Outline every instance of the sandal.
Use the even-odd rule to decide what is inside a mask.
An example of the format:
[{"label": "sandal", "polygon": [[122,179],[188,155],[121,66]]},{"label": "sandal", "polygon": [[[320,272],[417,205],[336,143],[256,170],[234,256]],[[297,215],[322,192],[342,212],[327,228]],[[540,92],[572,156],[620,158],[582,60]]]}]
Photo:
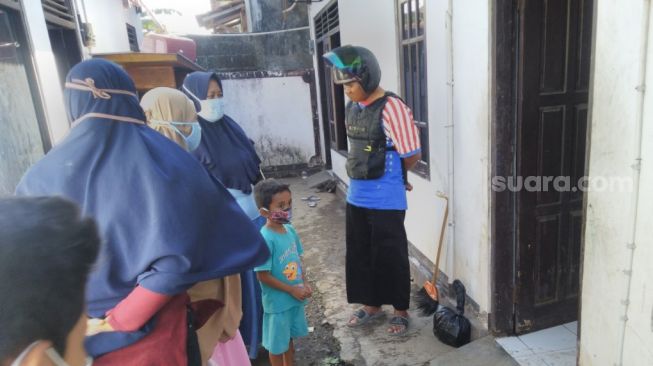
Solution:
[{"label": "sandal", "polygon": [[311,195],[307,197],[302,197],[301,200],[304,201],[309,201],[313,202],[320,201],[321,199],[320,197],[313,195]]},{"label": "sandal", "polygon": [[409,321],[408,317],[398,316],[400,315],[394,315],[389,322],[390,326],[399,328],[399,331],[393,332],[390,331],[390,327],[388,330],[388,334],[392,335],[393,336],[401,336],[405,334],[406,334],[408,328],[409,322]]},{"label": "sandal", "polygon": [[[361,326],[370,321],[382,317],[385,313],[381,310],[371,314],[364,309],[366,308],[361,307],[352,314],[352,316],[346,326],[352,327],[356,327]],[[352,323],[352,320],[356,319],[356,323]]]}]

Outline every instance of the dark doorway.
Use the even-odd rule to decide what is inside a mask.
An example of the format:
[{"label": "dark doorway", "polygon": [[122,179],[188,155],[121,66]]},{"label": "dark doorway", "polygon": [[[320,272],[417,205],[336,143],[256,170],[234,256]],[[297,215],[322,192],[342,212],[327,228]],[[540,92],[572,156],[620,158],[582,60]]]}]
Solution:
[{"label": "dark doorway", "polygon": [[82,57],[79,44],[75,30],[66,28],[48,23],[48,31],[50,40],[62,87],[65,81],[65,78],[68,72],[73,66],[81,61]]},{"label": "dark doorway", "polygon": [[[494,192],[494,234],[493,257],[494,279],[493,327],[495,331],[520,334],[576,320],[578,313],[583,192],[573,189],[584,173],[593,4],[593,0],[504,0],[498,7],[495,21],[496,33],[496,94],[494,176],[512,177],[513,186],[531,182],[516,192]],[[560,180],[556,190],[552,180],[545,177],[563,177],[569,184]]]}]

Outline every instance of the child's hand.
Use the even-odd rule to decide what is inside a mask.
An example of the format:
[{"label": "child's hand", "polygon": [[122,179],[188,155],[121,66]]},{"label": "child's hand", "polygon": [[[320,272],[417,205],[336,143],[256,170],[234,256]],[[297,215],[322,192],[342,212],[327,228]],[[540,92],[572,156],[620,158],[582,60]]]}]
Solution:
[{"label": "child's hand", "polygon": [[87,325],[86,336],[91,336],[95,335],[99,333],[108,332],[112,332],[114,330],[106,319],[92,318],[87,318]]},{"label": "child's hand", "polygon": [[300,301],[302,301],[307,297],[306,294],[306,289],[302,286],[293,286],[293,287],[290,293],[293,297]]},{"label": "child's hand", "polygon": [[306,298],[308,298],[312,297],[312,289],[309,284],[304,284],[304,287],[306,291]]}]

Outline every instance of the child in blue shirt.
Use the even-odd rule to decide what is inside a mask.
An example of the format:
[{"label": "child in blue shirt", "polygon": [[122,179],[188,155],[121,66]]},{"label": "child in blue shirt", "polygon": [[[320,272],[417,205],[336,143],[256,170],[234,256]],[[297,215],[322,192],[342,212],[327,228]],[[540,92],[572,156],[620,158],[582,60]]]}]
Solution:
[{"label": "child in blue shirt", "polygon": [[264,311],[263,324],[263,345],[269,352],[271,366],[292,366],[294,361],[294,351],[293,338],[309,335],[304,309],[305,300],[312,296],[312,290],[306,281],[301,259],[303,251],[300,239],[290,222],[292,198],[289,186],[272,179],[267,179],[258,183],[254,189],[256,202],[262,216],[266,218],[266,224],[261,229],[261,234],[265,239],[271,254],[267,262],[255,269],[262,288],[262,299]]}]

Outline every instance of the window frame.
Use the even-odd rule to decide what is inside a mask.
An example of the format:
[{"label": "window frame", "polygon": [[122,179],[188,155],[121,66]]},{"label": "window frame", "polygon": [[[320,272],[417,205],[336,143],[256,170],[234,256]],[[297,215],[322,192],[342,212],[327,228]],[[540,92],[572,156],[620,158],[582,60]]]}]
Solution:
[{"label": "window frame", "polygon": [[127,36],[130,49],[130,51],[135,52],[140,52],[140,48],[138,42],[138,37],[136,27],[129,23],[125,23],[126,27]]},{"label": "window frame", "polygon": [[[343,86],[332,83],[331,78],[331,66],[322,59],[321,55],[317,55],[319,65],[318,76],[324,83],[321,90],[325,95],[321,96],[324,100],[322,115],[324,125],[328,127],[328,135],[326,132],[324,137],[329,139],[329,146],[332,151],[336,152],[345,157],[348,155],[348,139],[346,134],[345,119],[345,110],[346,106]],[[330,1],[314,18],[315,41],[316,49],[322,52],[326,52],[340,46],[340,28],[339,9],[337,1]],[[341,103],[343,108],[338,108]]]},{"label": "window frame", "polygon": [[[395,0],[395,6],[398,56],[400,95],[413,112],[416,124],[420,133],[420,140],[422,147],[421,158],[412,170],[410,171],[430,181],[430,150],[428,112],[428,70],[426,25],[427,21],[426,12],[427,0]],[[403,8],[405,3],[408,7],[408,27],[404,28],[404,17]],[[419,9],[412,9],[412,2],[423,6],[424,10],[420,13]],[[406,56],[408,56],[408,66],[406,66]],[[420,20],[423,25],[420,29],[419,24]],[[418,94],[416,99],[413,98],[416,93]],[[409,50],[407,55],[405,49]],[[416,68],[413,70],[405,68]],[[409,87],[410,92],[406,93]],[[414,85],[416,80],[418,85]]]}]

